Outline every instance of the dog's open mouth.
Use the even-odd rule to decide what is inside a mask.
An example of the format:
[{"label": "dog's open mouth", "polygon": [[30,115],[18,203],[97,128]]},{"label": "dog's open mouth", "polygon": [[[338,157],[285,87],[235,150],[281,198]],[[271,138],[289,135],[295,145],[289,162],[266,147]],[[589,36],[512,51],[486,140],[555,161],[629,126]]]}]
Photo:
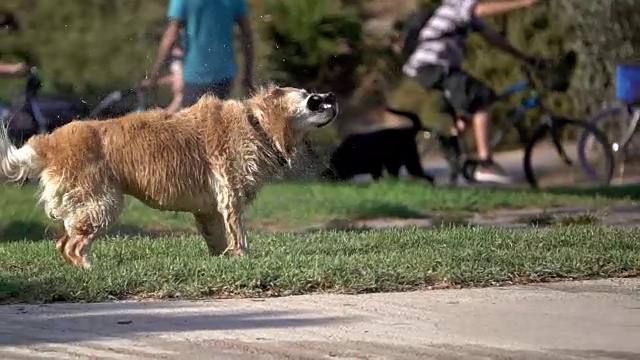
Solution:
[{"label": "dog's open mouth", "polygon": [[325,94],[314,94],[309,97],[307,101],[307,108],[313,112],[330,111],[335,111],[335,109],[337,102],[335,95],[332,93]]},{"label": "dog's open mouth", "polygon": [[307,101],[307,107],[310,111],[314,112],[325,113],[329,115],[327,121],[316,125],[319,128],[324,126],[331,122],[337,115],[338,111],[337,104],[337,99],[333,93],[327,93],[325,94],[314,94],[309,97]]}]

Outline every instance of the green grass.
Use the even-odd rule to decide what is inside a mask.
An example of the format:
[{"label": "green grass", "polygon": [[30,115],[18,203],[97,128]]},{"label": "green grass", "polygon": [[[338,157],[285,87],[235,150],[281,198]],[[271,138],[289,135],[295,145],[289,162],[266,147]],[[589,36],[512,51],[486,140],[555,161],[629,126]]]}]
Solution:
[{"label": "green grass", "polygon": [[[254,204],[247,209],[248,224],[258,228],[294,229],[308,227],[335,220],[341,221],[357,219],[386,218],[418,218],[438,215],[459,216],[473,212],[481,212],[500,209],[549,208],[566,205],[579,206],[604,206],[618,202],[629,203],[640,199],[640,186],[614,190],[554,189],[543,192],[507,190],[430,188],[423,185],[404,181],[384,181],[379,183],[365,186],[357,186],[346,184],[327,184],[315,183],[309,184],[279,183],[265,187]],[[60,229],[60,225],[47,220],[41,207],[35,205],[34,186],[20,188],[5,186],[0,188],[0,241],[27,239],[41,239],[47,231]],[[128,199],[126,208],[117,228],[111,232],[133,235],[157,235],[174,231],[193,230],[193,222],[189,214],[155,211],[132,199]]]},{"label": "green grass", "polygon": [[129,298],[193,298],[219,296],[271,296],[321,292],[339,292],[356,293],[380,291],[399,291],[440,284],[481,286],[517,282],[540,281],[559,278],[582,278],[637,274],[640,269],[640,245],[635,231],[584,226],[569,226],[539,230],[510,230],[458,227],[424,231],[410,229],[351,233],[346,232],[322,231],[303,235],[251,233],[249,238],[253,253],[251,258],[234,258],[224,259],[207,257],[204,242],[195,237],[139,238],[119,238],[97,242],[94,248],[93,268],[89,271],[73,268],[63,263],[51,244],[46,242],[14,242],[0,245],[0,302],[33,301],[96,301]]},{"label": "green grass", "polygon": [[115,232],[95,244],[93,266],[90,271],[79,270],[64,263],[50,241],[41,241],[51,223],[35,203],[33,188],[0,188],[0,302],[51,301],[94,301],[129,298],[194,298],[212,296],[261,296],[298,294],[322,291],[350,293],[403,290],[435,285],[475,286],[565,278],[582,278],[637,274],[640,269],[640,245],[635,231],[597,227],[589,216],[560,221],[560,226],[543,229],[511,230],[469,228],[457,220],[467,213],[512,208],[547,208],[564,205],[605,207],[617,202],[632,203],[640,199],[638,187],[606,192],[555,189],[544,192],[473,189],[435,189],[412,183],[389,181],[367,186],[281,183],[267,186],[248,212],[249,224],[291,229],[337,220],[388,217],[405,218],[431,216],[449,219],[433,230],[395,229],[380,231],[312,231],[301,234],[290,232],[271,233],[252,231],[249,238],[252,254],[251,259],[229,258],[210,258],[201,239],[187,231],[193,228],[190,215],[152,210],[131,198]]}]

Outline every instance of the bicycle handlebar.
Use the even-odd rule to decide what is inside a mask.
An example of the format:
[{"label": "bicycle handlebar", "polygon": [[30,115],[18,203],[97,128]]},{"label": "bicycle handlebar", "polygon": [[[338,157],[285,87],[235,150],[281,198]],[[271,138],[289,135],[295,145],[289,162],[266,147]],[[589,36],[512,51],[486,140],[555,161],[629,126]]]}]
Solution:
[{"label": "bicycle handlebar", "polygon": [[539,68],[528,64],[525,64],[520,66],[520,70],[524,75],[526,79],[529,84],[534,85],[536,84],[536,79],[534,74],[537,70],[538,71],[544,70],[544,68]]},{"label": "bicycle handlebar", "polygon": [[[541,87],[545,90],[558,90],[554,84],[553,86],[553,81],[560,79],[568,84],[568,82],[575,69],[577,62],[577,54],[573,51],[569,51],[560,58],[554,61],[544,62],[536,64],[524,64],[520,66],[521,71],[525,76],[528,82],[533,86]],[[550,82],[549,79],[555,79]]]},{"label": "bicycle handlebar", "polygon": [[525,64],[520,66],[520,71],[524,74],[526,79],[528,83],[532,84],[534,81],[533,76],[531,72],[530,66]]},{"label": "bicycle handlebar", "polygon": [[[143,87],[135,86],[137,87],[114,91],[108,95],[90,112],[89,117],[96,117],[100,112],[114,103],[120,101],[126,94],[135,94],[136,98],[136,103],[134,111],[142,111],[146,110],[146,91]],[[38,70],[37,66],[30,66],[27,74],[27,78],[25,86],[25,99],[28,104],[32,104],[36,97],[38,92],[42,87],[42,82],[38,74]]]}]

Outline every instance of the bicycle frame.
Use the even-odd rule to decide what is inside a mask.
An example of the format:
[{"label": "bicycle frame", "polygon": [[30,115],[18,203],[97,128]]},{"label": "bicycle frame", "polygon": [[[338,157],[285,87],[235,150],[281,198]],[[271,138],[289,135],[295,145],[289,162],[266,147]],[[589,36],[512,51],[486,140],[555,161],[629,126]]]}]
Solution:
[{"label": "bicycle frame", "polygon": [[[502,126],[494,132],[494,135],[490,142],[493,149],[501,139],[506,131],[506,127],[509,125],[513,126],[516,130],[518,134],[519,141],[523,146],[530,140],[529,132],[522,123],[526,112],[538,108],[544,109],[541,98],[542,98],[541,92],[534,87],[531,81],[523,81],[509,86],[498,95],[498,102],[504,101],[516,94],[528,91],[530,94],[517,105],[510,108],[510,113],[507,117],[508,125],[503,126]],[[542,115],[543,122],[548,123],[551,119],[546,112]]]},{"label": "bicycle frame", "polygon": [[[525,146],[532,138],[528,129],[521,123],[526,112],[537,108],[543,110],[540,117],[541,121],[530,133],[534,134],[547,126],[552,142],[559,156],[566,165],[570,166],[574,163],[566,152],[560,139],[557,131],[559,127],[558,122],[559,117],[553,115],[549,113],[543,104],[543,100],[547,90],[539,90],[534,86],[531,74],[525,71],[529,80],[518,83],[507,88],[499,97],[502,100],[517,93],[525,91],[530,91],[530,96],[521,101],[522,102],[513,109],[513,113],[509,118],[509,123],[516,128],[521,145]],[[492,149],[499,140],[491,143]],[[505,132],[504,127],[499,135],[502,136]]]},{"label": "bicycle frame", "polygon": [[[145,94],[143,89],[137,88],[114,91],[104,98],[97,107],[90,111],[89,114],[79,109],[72,110],[74,114],[68,113],[60,118],[56,116],[49,117],[46,106],[39,98],[39,92],[42,87],[42,82],[38,75],[38,68],[34,66],[29,69],[24,90],[24,102],[21,106],[19,111],[28,117],[30,123],[29,128],[23,128],[16,133],[21,140],[17,140],[16,144],[21,144],[25,139],[37,134],[45,134],[57,127],[63,125],[72,120],[97,118],[100,113],[116,102],[120,100],[127,94],[135,94],[136,100],[134,111],[144,111],[146,108]],[[7,108],[3,110],[0,106],[0,118],[3,122],[11,116],[11,110]]]},{"label": "bicycle frame", "polygon": [[97,118],[103,110],[107,108],[113,104],[123,99],[126,95],[131,94],[135,94],[136,98],[136,104],[134,110],[136,112],[140,112],[146,110],[146,93],[144,89],[138,88],[130,88],[132,89],[117,90],[112,92],[108,95],[90,112],[88,118],[90,119]]},{"label": "bicycle frame", "polygon": [[618,148],[612,149],[617,152],[617,151],[626,149],[637,129],[638,125],[640,121],[640,105],[625,104],[625,110],[630,117],[631,121],[624,135],[621,140],[618,144]]},{"label": "bicycle frame", "polygon": [[[572,166],[574,162],[569,156],[565,150],[561,136],[565,127],[570,126],[576,126],[594,134],[601,144],[607,144],[606,137],[602,132],[582,121],[554,114],[543,104],[547,94],[551,92],[565,92],[569,86],[569,81],[575,67],[576,59],[575,53],[569,51],[553,68],[539,68],[534,71],[526,66],[520,67],[527,80],[510,85],[496,97],[498,103],[520,93],[527,92],[527,96],[516,105],[511,107],[507,116],[507,123],[495,130],[489,144],[491,149],[495,149],[496,144],[502,139],[508,125],[512,125],[517,131],[520,143],[524,149],[523,164],[527,180],[533,188],[537,187],[537,181],[531,165],[532,151],[536,144],[544,138],[549,136],[559,157],[565,165]],[[477,166],[478,161],[471,158],[465,148],[463,141],[460,141],[460,136],[464,129],[458,127],[457,121],[460,117],[448,101],[447,93],[443,94],[444,103],[444,112],[451,116],[454,122],[454,128],[459,130],[450,135],[429,130],[430,135],[434,134],[440,145],[440,149],[449,164],[451,172],[449,181],[453,186],[461,173],[468,181],[474,181],[471,172]],[[526,112],[539,108],[542,112],[538,118],[542,121],[531,129],[522,123]],[[580,163],[591,178],[596,178],[587,169],[584,158],[580,156]],[[607,161],[607,167],[609,172],[608,179],[611,175],[611,161]],[[610,150],[606,158],[612,159]],[[550,69],[551,73],[543,73]],[[640,121],[640,115],[636,122]]]},{"label": "bicycle frame", "polygon": [[[514,108],[512,108],[512,114],[508,116],[508,123],[516,128],[520,142],[523,147],[526,145],[530,138],[527,130],[521,122],[526,112],[533,109],[543,107],[541,100],[541,92],[534,87],[532,79],[528,76],[528,80],[517,83],[508,87],[501,93],[497,96],[497,101],[501,102],[516,94],[529,91],[530,95]],[[472,181],[472,177],[470,169],[476,161],[469,159],[466,147],[463,142],[459,139],[459,135],[449,136],[432,131],[428,133],[435,133],[441,149],[449,165],[451,172],[449,181],[452,185],[461,173],[467,180]],[[494,131],[494,135],[490,142],[490,147],[493,149],[500,140],[506,131],[507,124]],[[445,111],[451,115],[454,120],[454,127],[457,116],[452,107],[448,106]]]},{"label": "bicycle frame", "polygon": [[[507,129],[507,126],[513,126],[516,130],[518,135],[518,139],[522,147],[525,148],[539,132],[548,130],[557,153],[564,163],[570,166],[573,162],[564,149],[557,130],[562,126],[558,124],[558,119],[564,119],[548,113],[543,103],[547,90],[543,87],[536,86],[533,75],[524,66],[521,70],[525,73],[527,80],[516,83],[503,90],[497,97],[497,102],[505,101],[509,98],[519,93],[528,92],[528,95],[516,105],[510,108],[506,124],[494,130],[494,134],[490,140],[490,146],[492,150],[502,138]],[[460,170],[466,178],[470,180],[470,176],[467,172],[468,166],[474,162],[468,159],[465,148],[461,142],[456,140],[454,145],[444,144],[440,138],[442,150],[451,153],[452,158],[448,162],[453,170],[452,177],[456,177]],[[526,127],[522,122],[527,112],[535,109],[542,109],[541,123],[531,130]]]}]

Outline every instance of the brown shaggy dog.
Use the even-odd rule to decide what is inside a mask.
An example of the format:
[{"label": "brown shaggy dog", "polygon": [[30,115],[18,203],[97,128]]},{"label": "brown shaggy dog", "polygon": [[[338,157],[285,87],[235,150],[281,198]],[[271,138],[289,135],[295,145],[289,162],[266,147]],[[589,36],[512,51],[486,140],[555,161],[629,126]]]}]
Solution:
[{"label": "brown shaggy dog", "polygon": [[4,132],[0,134],[0,175],[12,182],[39,177],[41,188],[40,200],[49,218],[63,221],[66,233],[55,245],[65,260],[76,266],[90,268],[90,245],[115,222],[122,211],[124,194],[131,195],[151,207],[162,210],[191,212],[212,256],[229,252],[241,255],[249,253],[243,221],[243,207],[252,202],[264,182],[290,164],[295,148],[308,130],[326,125],[338,115],[338,106],[333,93],[318,94],[295,88],[282,88],[270,86],[243,100],[221,100],[212,96],[204,96],[195,104],[166,119],[162,110],[153,110],[108,120],[75,121],[57,129],[52,134],[33,136],[20,150],[13,146]]}]

